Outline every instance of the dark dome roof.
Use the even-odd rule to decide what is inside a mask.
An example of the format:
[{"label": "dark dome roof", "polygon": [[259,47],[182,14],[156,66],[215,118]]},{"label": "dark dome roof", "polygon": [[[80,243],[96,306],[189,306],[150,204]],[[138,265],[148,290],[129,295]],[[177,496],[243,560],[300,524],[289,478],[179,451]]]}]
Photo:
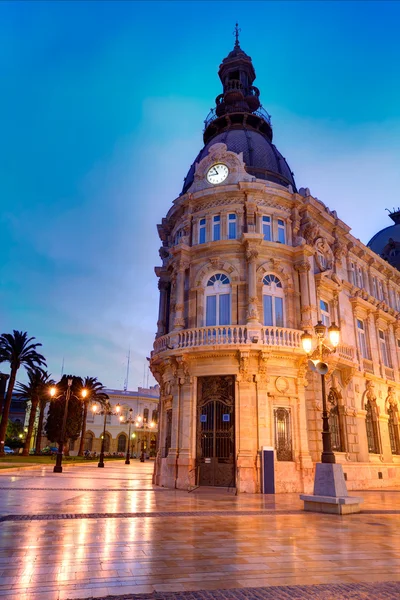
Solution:
[{"label": "dark dome roof", "polygon": [[194,178],[195,164],[201,161],[204,157],[208,155],[208,150],[214,143],[222,143],[226,144],[228,151],[232,151],[238,154],[243,152],[243,159],[245,163],[247,172],[255,177],[276,183],[285,186],[292,185],[294,191],[296,191],[295,182],[291,171],[286,161],[279,152],[271,141],[269,141],[265,135],[255,130],[242,127],[239,129],[229,129],[215,136],[205,145],[196,158],[189,170],[184,182],[182,193],[186,192],[192,184]]},{"label": "dark dome roof", "polygon": [[394,225],[384,228],[372,237],[367,246],[377,254],[389,262],[391,265],[400,270],[400,211],[395,211],[389,215],[395,223]]}]

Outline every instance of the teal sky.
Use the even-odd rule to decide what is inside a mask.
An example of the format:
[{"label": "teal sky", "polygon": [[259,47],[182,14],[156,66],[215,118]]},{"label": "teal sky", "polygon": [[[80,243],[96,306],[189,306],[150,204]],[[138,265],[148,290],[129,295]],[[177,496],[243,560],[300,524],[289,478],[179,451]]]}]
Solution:
[{"label": "teal sky", "polygon": [[217,73],[219,64],[232,48],[234,22],[239,20],[241,47],[253,58],[263,105],[272,116],[275,142],[294,172],[297,186],[307,187],[354,229],[352,233],[366,243],[378,229],[391,224],[384,209],[400,205],[400,46],[398,42],[400,2],[298,2],[167,2],[30,2],[0,2],[0,47],[2,138],[0,155],[1,239],[0,304],[1,332],[22,328],[42,342],[50,371],[58,377],[64,356],[66,372],[97,376],[109,387],[122,387],[125,376],[127,349],[131,347],[130,389],[143,383],[143,367],[152,347],[158,313],[158,290],[153,268],[159,263],[157,225],[181,190],[183,179],[202,145],[203,121],[221,89]]}]

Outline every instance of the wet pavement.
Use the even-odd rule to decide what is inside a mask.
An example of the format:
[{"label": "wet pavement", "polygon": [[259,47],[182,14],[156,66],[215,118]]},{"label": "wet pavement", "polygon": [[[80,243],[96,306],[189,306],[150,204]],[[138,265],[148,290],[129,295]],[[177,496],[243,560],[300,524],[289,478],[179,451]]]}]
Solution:
[{"label": "wet pavement", "polygon": [[199,489],[191,493],[154,487],[151,482],[152,463],[132,461],[130,466],[109,461],[103,470],[92,464],[65,467],[63,474],[53,474],[51,466],[0,472],[0,600],[61,600],[80,598],[128,598],[138,594],[160,599],[257,598],[330,598],[400,598],[400,490],[359,493],[364,499],[362,514],[343,516],[304,513],[298,494],[270,496],[235,495],[232,490]]}]

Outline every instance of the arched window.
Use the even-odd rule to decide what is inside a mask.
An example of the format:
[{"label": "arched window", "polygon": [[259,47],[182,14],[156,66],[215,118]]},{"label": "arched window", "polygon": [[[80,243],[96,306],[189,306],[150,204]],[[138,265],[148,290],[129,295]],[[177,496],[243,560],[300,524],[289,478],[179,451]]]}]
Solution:
[{"label": "arched window", "polygon": [[388,411],[389,420],[388,421],[389,436],[392,454],[396,455],[400,455],[400,449],[399,428],[397,414],[397,412],[393,406],[389,406]]},{"label": "arched window", "polygon": [[265,326],[269,326],[284,327],[284,293],[282,284],[279,278],[272,274],[266,274],[263,280],[263,301],[264,323]]},{"label": "arched window", "polygon": [[158,412],[157,410],[153,410],[152,413],[152,422],[156,424],[158,423]]},{"label": "arched window", "polygon": [[332,450],[337,452],[341,452],[345,451],[343,442],[342,427],[341,419],[339,413],[339,398],[341,398],[341,394],[337,392],[336,388],[331,388],[328,395],[328,409],[329,427],[331,438],[331,442]]},{"label": "arched window", "polygon": [[84,439],[84,451],[92,451],[93,441],[94,436],[93,433],[89,432],[86,432]]},{"label": "arched window", "polygon": [[225,274],[217,273],[208,280],[205,293],[206,297],[206,307],[205,322],[206,326],[223,325],[229,325],[231,321],[231,293],[230,280]]},{"label": "arched window", "polygon": [[365,407],[366,409],[366,428],[368,445],[368,449],[369,453],[378,454],[380,453],[379,446],[378,428],[376,409],[376,407],[372,405],[370,401],[368,400]]},{"label": "arched window", "polygon": [[126,447],[127,439],[125,435],[126,434],[120,434],[118,437],[117,451],[120,452],[124,452],[126,451]]},{"label": "arched window", "polygon": [[111,441],[111,437],[109,433],[106,432],[105,434],[104,441],[104,452],[109,452],[110,450]]},{"label": "arched window", "polygon": [[147,408],[145,408],[143,412],[143,421],[144,423],[148,423],[149,413],[149,409]]}]

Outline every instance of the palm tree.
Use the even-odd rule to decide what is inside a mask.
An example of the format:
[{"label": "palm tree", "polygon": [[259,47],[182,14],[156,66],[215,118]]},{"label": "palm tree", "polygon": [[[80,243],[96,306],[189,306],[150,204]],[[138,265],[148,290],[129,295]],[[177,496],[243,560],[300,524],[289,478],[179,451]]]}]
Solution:
[{"label": "palm tree", "polygon": [[[41,448],[41,440],[43,428],[44,419],[45,411],[47,404],[50,400],[48,393],[41,396],[39,403],[39,414],[37,432],[35,448],[35,454],[40,454]],[[49,379],[47,385],[51,386],[55,384],[55,380]]]},{"label": "palm tree", "polygon": [[28,338],[27,332],[14,330],[12,334],[3,333],[0,337],[0,362],[9,362],[11,367],[6,396],[0,426],[0,456],[4,456],[4,445],[13,389],[15,385],[17,373],[21,366],[32,370],[39,366],[46,366],[45,357],[36,351],[43,344],[37,343],[32,343],[35,339],[34,337]]},{"label": "palm tree", "polygon": [[78,456],[83,456],[84,442],[85,435],[86,431],[86,423],[89,403],[93,402],[97,402],[104,405],[109,396],[100,390],[104,390],[104,385],[95,378],[91,377],[86,377],[83,383],[83,387],[87,390],[87,395],[85,398],[83,408],[83,417],[81,435],[79,451],[78,452]]},{"label": "palm tree", "polygon": [[[28,384],[16,383],[17,395],[31,404],[29,418],[28,429],[22,454],[25,456],[29,454],[30,447],[33,429],[37,413],[38,407],[42,400],[48,396],[48,387],[54,382],[50,379],[50,375],[42,369],[38,367],[37,368],[28,370]],[[43,418],[41,424],[39,421],[37,435],[39,435],[39,426],[43,426]]]}]

